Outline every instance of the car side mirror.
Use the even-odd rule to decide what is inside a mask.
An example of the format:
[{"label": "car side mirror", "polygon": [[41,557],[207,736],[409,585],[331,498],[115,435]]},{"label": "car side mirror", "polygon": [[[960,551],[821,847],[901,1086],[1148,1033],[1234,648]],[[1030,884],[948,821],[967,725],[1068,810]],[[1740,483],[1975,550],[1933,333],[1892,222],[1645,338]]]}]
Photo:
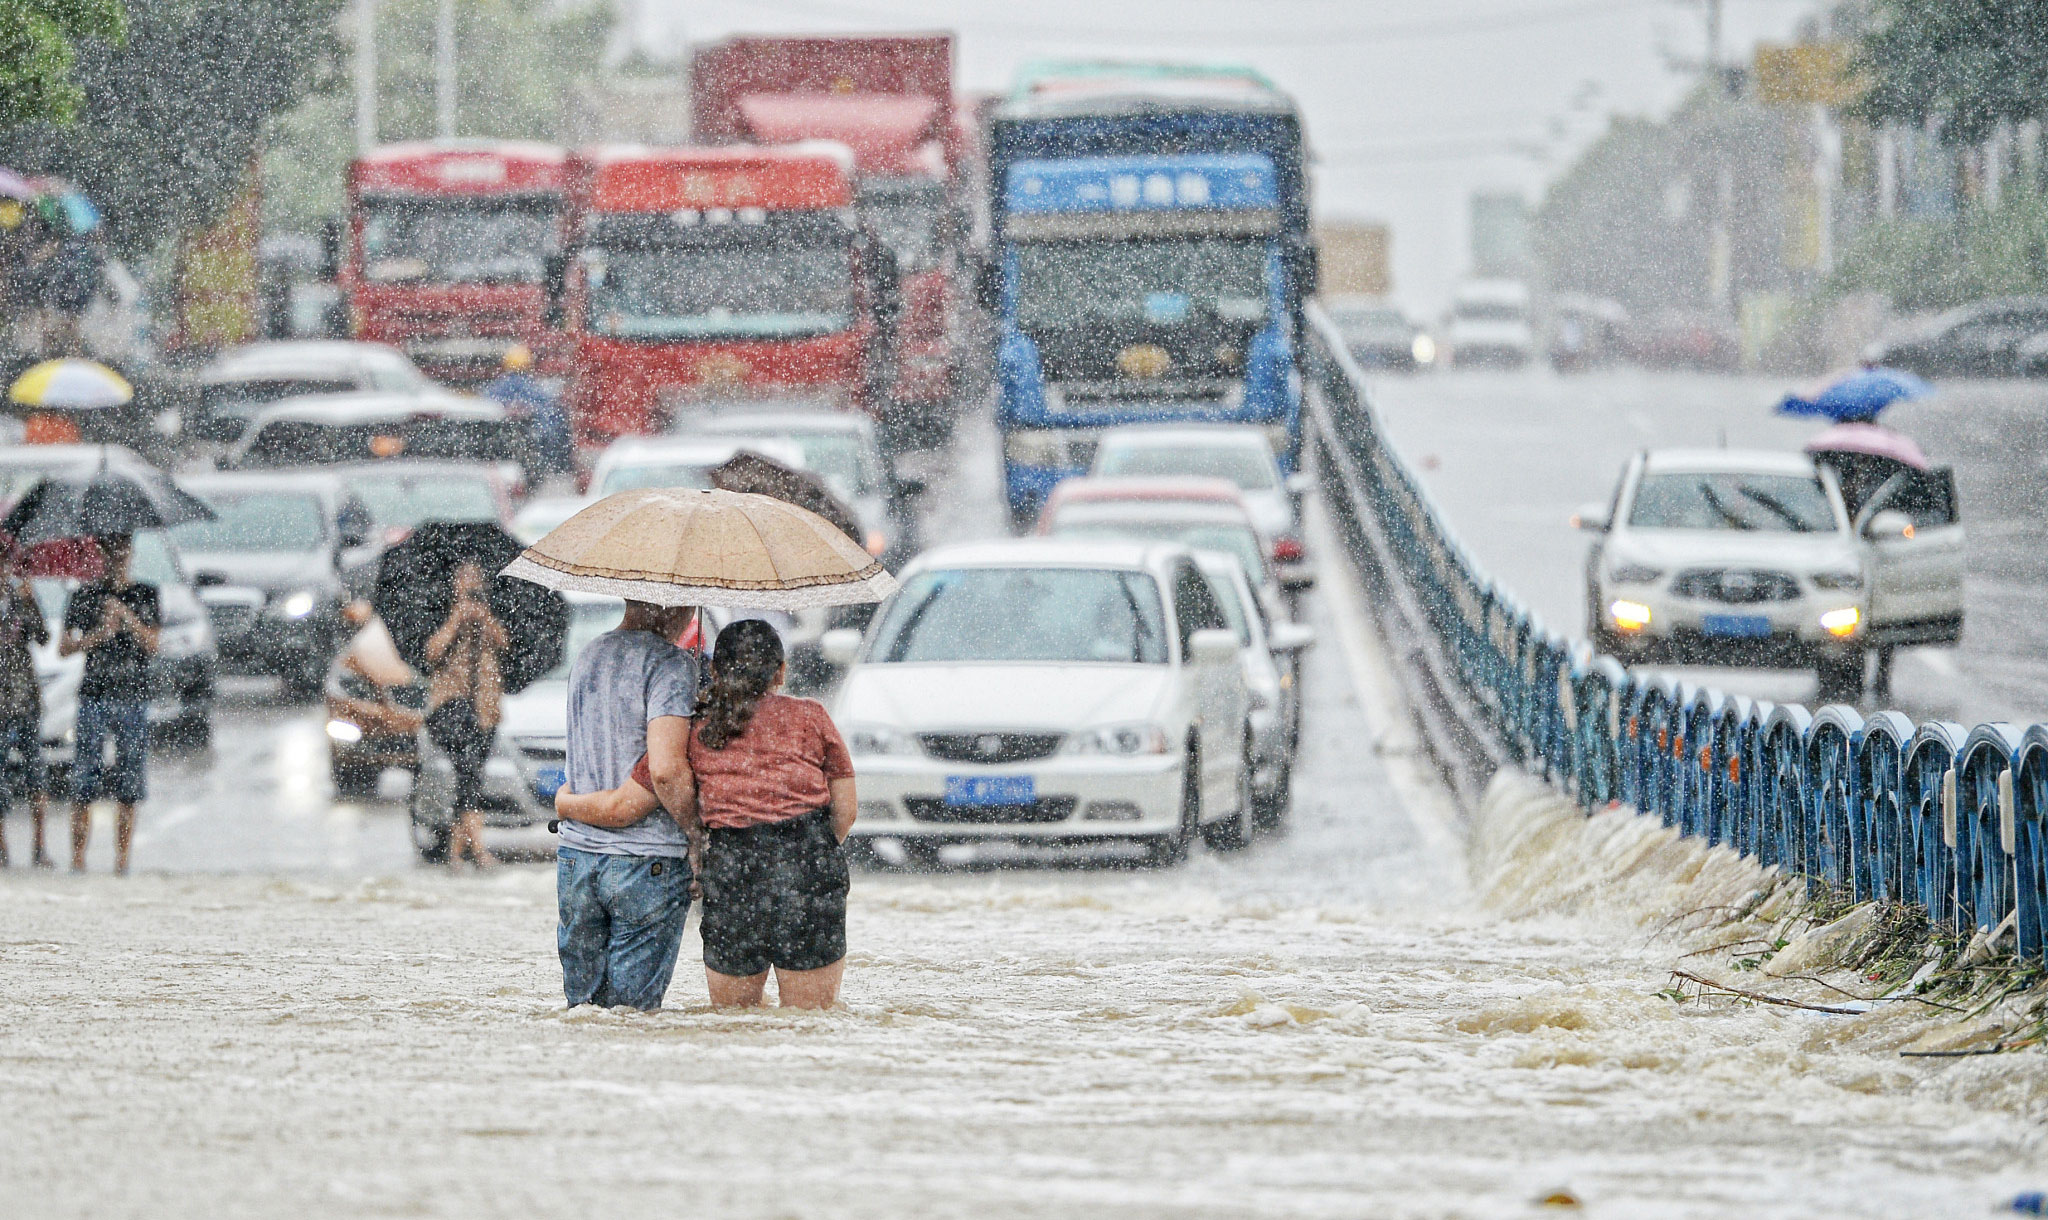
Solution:
[{"label": "car side mirror", "polygon": [[1608,511],[1604,503],[1592,502],[1578,508],[1569,519],[1573,528],[1586,532],[1603,533],[1609,530],[1611,523],[1608,518]]},{"label": "car side mirror", "polygon": [[1905,513],[1893,510],[1882,510],[1872,515],[1864,526],[1863,533],[1870,540],[1880,542],[1911,539],[1915,536],[1916,528],[1912,518]]},{"label": "car side mirror", "polygon": [[1314,629],[1304,624],[1288,621],[1272,623],[1269,632],[1269,647],[1277,654],[1290,654],[1302,652],[1313,646],[1317,637]]},{"label": "car side mirror", "polygon": [[863,635],[859,630],[848,628],[838,628],[824,632],[820,637],[820,653],[826,662],[838,668],[847,668],[857,659]]},{"label": "car side mirror", "polygon": [[1285,591],[1296,592],[1303,591],[1313,588],[1317,580],[1315,568],[1304,564],[1295,564],[1283,570],[1279,576],[1279,584]]},{"label": "car side mirror", "polygon": [[1194,632],[1189,639],[1189,657],[1197,665],[1222,665],[1234,663],[1237,658],[1239,646],[1236,636],[1227,630],[1217,629],[1205,629]]}]

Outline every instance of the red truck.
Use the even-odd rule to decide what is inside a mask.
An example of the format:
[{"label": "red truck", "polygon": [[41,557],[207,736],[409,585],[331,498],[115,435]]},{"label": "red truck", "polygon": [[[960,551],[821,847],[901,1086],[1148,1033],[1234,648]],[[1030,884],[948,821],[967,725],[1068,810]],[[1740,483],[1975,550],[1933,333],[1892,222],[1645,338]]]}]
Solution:
[{"label": "red truck", "polygon": [[894,405],[929,423],[952,404],[957,368],[961,229],[960,166],[965,130],[956,119],[952,36],[737,37],[695,50],[691,70],[693,136],[698,144],[781,144],[810,138],[843,142],[854,152],[856,207],[864,225],[893,250],[901,271],[903,306],[897,337],[897,369],[889,392]]},{"label": "red truck", "polygon": [[559,372],[567,350],[547,324],[546,276],[559,248],[566,154],[542,143],[462,141],[392,144],[352,161],[347,178],[348,235],[340,274],[356,338],[392,344],[406,351],[423,370],[445,381],[476,382],[494,376],[514,343],[529,347],[544,372]]},{"label": "red truck", "polygon": [[887,394],[890,337],[898,304],[893,263],[853,220],[852,155],[840,144],[809,142],[787,146],[655,149],[616,145],[573,154],[570,164],[566,243],[571,253],[561,289],[573,353],[567,408],[580,445],[600,446],[621,435],[659,433],[695,402],[722,403],[755,398],[806,399],[873,413]]}]

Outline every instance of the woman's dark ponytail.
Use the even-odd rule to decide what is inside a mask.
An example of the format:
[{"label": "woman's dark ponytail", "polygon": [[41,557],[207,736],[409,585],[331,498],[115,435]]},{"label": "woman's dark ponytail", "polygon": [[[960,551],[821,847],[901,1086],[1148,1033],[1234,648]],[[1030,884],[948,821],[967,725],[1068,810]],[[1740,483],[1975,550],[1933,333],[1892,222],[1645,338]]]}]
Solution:
[{"label": "woman's dark ponytail", "polygon": [[760,699],[772,689],[784,662],[783,646],[774,628],[765,621],[748,619],[730,623],[718,634],[712,660],[712,680],[699,705],[696,721],[696,738],[710,749],[722,749],[745,731]]}]

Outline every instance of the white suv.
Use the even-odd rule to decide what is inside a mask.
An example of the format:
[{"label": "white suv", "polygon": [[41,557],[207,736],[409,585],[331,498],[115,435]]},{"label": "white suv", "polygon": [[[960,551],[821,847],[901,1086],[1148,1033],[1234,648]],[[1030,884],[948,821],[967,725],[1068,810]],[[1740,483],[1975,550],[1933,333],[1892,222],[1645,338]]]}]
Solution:
[{"label": "white suv", "polygon": [[1852,522],[1831,472],[1802,454],[1713,450],[1639,453],[1626,467],[1610,505],[1582,508],[1575,523],[1598,534],[1587,563],[1588,630],[1598,648],[1623,660],[1772,667],[1814,667],[1825,699],[1861,697],[1867,648],[1957,641],[1962,626],[1962,530],[1955,520],[1953,486],[1945,471],[1915,472],[1886,484]]},{"label": "white suv", "polygon": [[946,547],[925,553],[902,574],[900,591],[879,610],[864,643],[849,629],[826,634],[826,657],[849,666],[832,709],[856,764],[861,805],[853,834],[884,858],[930,854],[943,844],[997,841],[1136,846],[1161,864],[1181,860],[1197,831],[1213,846],[1235,846],[1249,834],[1251,811],[1247,697],[1235,634],[1189,551],[1176,545],[1035,539]]}]

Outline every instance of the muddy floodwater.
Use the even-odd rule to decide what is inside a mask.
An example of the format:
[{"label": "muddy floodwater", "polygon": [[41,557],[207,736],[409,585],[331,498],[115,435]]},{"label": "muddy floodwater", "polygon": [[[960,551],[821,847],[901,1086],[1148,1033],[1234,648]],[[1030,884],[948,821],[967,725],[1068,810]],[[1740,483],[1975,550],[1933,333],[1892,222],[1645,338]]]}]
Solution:
[{"label": "muddy floodwater", "polygon": [[1564,832],[1500,835],[1470,868],[1440,810],[1404,808],[1386,775],[1410,764],[1393,738],[1376,755],[1333,653],[1313,674],[1308,764],[1319,778],[1286,836],[1171,872],[1015,871],[856,878],[845,1010],[813,1015],[709,1012],[691,935],[669,1011],[649,1015],[561,1010],[550,872],[516,867],[480,879],[415,872],[367,881],[147,875],[128,882],[10,874],[0,894],[0,1195],[10,1216],[181,1217],[587,1215],[762,1217],[1061,1216],[1484,1217],[1541,1214],[1546,1196],[1590,1216],[1962,1216],[2048,1182],[2040,1125],[2048,1089],[2040,1056],[1902,1060],[1893,1019],[1675,1001],[1661,993],[1682,945],[1644,926],[1657,875],[1588,903],[1562,902],[1585,878],[1644,857],[1627,835],[1591,844]]}]

